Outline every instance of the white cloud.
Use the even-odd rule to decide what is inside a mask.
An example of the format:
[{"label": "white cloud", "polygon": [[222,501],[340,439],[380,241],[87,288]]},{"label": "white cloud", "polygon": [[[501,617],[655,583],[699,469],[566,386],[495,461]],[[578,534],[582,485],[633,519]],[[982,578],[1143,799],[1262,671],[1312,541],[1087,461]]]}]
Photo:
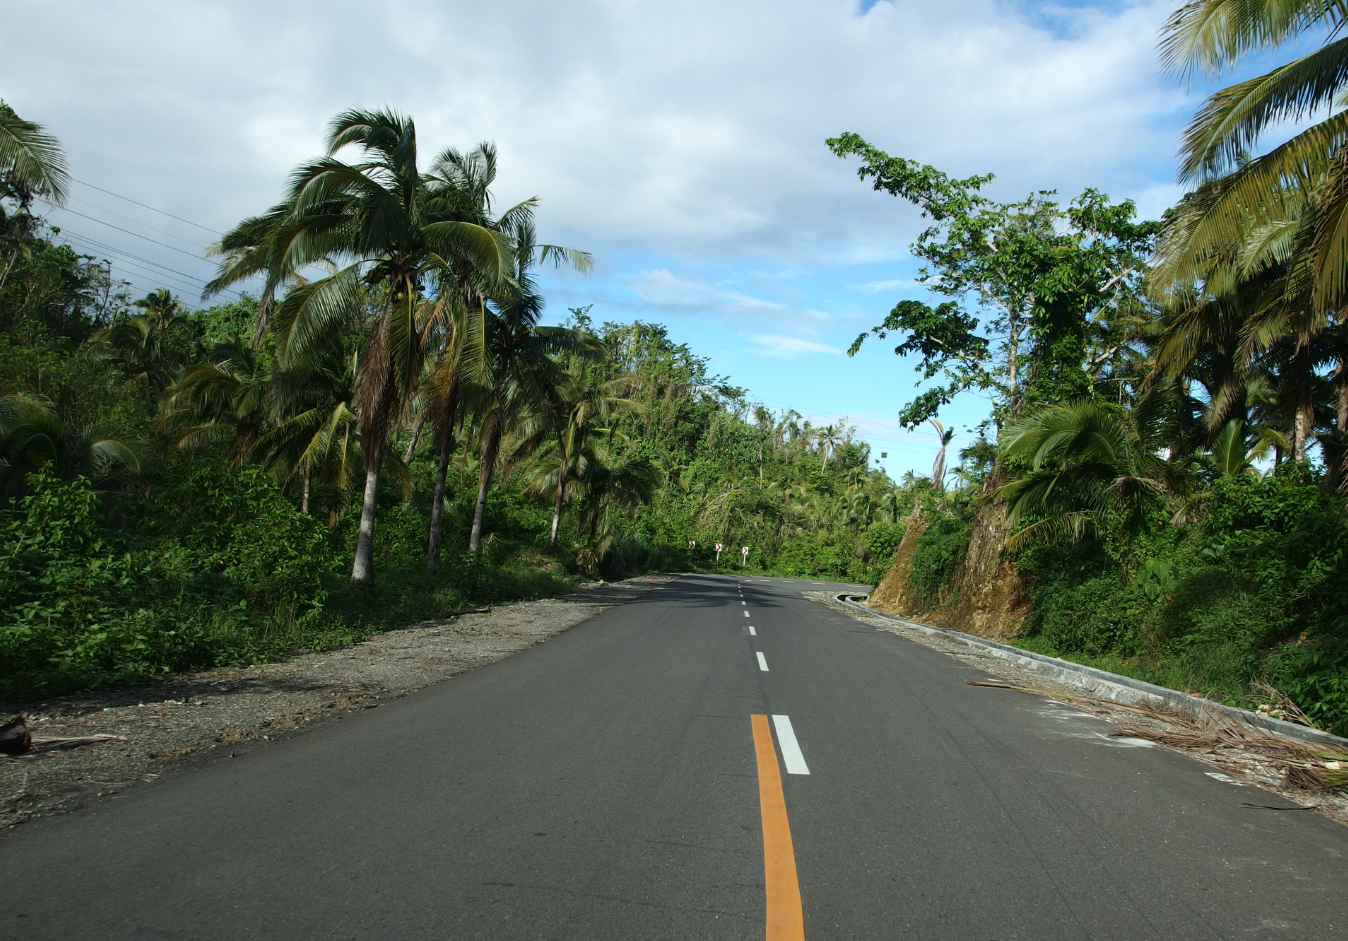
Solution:
[{"label": "white cloud", "polygon": [[720,310],[732,309],[742,311],[767,312],[778,312],[785,309],[785,305],[757,298],[732,290],[707,284],[699,280],[677,276],[664,269],[643,272],[630,286],[640,297],[657,306]]},{"label": "white cloud", "polygon": [[10,41],[0,65],[0,88],[21,114],[46,124],[66,143],[76,175],[221,228],[272,203],[292,165],[319,150],[325,121],[342,108],[391,104],[416,116],[424,150],[494,139],[502,150],[501,194],[505,199],[541,194],[544,233],[602,252],[633,250],[695,260],[757,257],[812,266],[898,258],[921,223],[910,209],[862,184],[823,147],[824,137],[854,129],[884,148],[963,174],[997,171],[996,191],[1011,197],[1044,186],[1138,192],[1170,177],[1174,115],[1185,97],[1158,76],[1155,35],[1171,4],[1160,0],[1028,14],[998,0],[897,0],[859,12],[857,0],[688,0],[678,3],[416,0],[249,3],[209,6],[150,0],[83,6],[75,18],[64,5],[8,2],[3,6]]},{"label": "white cloud", "polygon": [[866,293],[876,293],[894,290],[900,288],[909,288],[921,286],[917,281],[910,279],[891,279],[889,280],[877,280],[859,284],[848,284],[847,288]]},{"label": "white cloud", "polygon": [[787,359],[794,359],[806,353],[821,353],[837,355],[843,353],[841,349],[824,344],[792,336],[758,334],[748,338],[760,348],[754,351],[761,355]]}]

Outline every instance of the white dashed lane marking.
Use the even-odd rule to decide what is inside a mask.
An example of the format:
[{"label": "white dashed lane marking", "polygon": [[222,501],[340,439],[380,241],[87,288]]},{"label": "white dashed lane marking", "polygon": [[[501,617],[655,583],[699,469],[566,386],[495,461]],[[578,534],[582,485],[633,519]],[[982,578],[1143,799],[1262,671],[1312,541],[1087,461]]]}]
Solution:
[{"label": "white dashed lane marking", "polygon": [[773,715],[772,719],[777,733],[778,742],[787,772],[791,774],[806,775],[810,773],[795,735],[789,717],[785,715]]}]

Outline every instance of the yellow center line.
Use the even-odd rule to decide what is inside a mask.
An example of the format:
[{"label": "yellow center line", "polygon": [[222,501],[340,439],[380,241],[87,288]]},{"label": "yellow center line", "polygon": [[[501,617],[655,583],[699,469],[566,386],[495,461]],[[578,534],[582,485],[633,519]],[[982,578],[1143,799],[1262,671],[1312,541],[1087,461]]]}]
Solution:
[{"label": "yellow center line", "polygon": [[766,941],[804,941],[803,914],[792,841],[787,814],[778,760],[766,715],[754,714],[751,719],[757,762],[764,849],[766,904]]}]

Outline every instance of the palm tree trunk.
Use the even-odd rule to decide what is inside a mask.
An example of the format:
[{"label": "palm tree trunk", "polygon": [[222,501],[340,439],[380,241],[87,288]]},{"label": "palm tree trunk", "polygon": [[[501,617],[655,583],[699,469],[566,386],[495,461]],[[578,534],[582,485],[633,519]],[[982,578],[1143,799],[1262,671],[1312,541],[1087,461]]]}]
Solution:
[{"label": "palm tree trunk", "polygon": [[1335,380],[1337,395],[1337,427],[1341,432],[1348,431],[1348,361],[1340,360],[1336,373]]},{"label": "palm tree trunk", "polygon": [[564,499],[564,493],[566,480],[564,469],[559,469],[559,478],[555,494],[554,512],[551,524],[550,535],[545,550],[550,551],[555,550],[557,546],[557,537],[561,512]]},{"label": "palm tree trunk", "polygon": [[375,460],[371,461],[367,468],[357,544],[351,578],[352,582],[368,582],[372,576],[373,534],[375,519],[380,463],[378,459],[381,455],[376,453]]},{"label": "palm tree trunk", "polygon": [[426,418],[426,410],[423,409],[415,424],[409,444],[406,450],[403,462],[405,464],[410,464],[421,435]]},{"label": "palm tree trunk", "polygon": [[303,471],[303,478],[301,512],[305,515],[309,515],[311,486],[311,470],[310,465],[306,464]]},{"label": "palm tree trunk", "polygon": [[481,543],[485,508],[490,482],[498,452],[502,431],[499,422],[494,419],[483,455],[479,478],[479,488],[468,549],[471,554],[477,552]]},{"label": "palm tree trunk", "polygon": [[453,433],[447,429],[442,435],[440,446],[431,512],[430,532],[428,542],[427,569],[431,572],[439,572],[441,568],[441,550],[443,507],[448,465],[453,448]]},{"label": "palm tree trunk", "polygon": [[1304,347],[1296,354],[1295,361],[1299,383],[1297,407],[1294,422],[1294,461],[1304,464],[1307,460],[1307,452],[1309,439],[1313,431],[1314,415],[1314,405],[1311,389],[1313,375],[1308,348]]}]

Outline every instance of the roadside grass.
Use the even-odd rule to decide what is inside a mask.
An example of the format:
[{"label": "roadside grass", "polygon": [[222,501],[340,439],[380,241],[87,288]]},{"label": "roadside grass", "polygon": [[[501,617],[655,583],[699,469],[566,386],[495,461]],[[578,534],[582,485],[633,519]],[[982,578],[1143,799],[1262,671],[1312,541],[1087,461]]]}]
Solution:
[{"label": "roadside grass", "polygon": [[1010,645],[1029,651],[1140,680],[1169,689],[1186,692],[1229,705],[1248,708],[1259,703],[1253,687],[1254,677],[1248,659],[1235,650],[1204,645],[1178,651],[1167,651],[1159,655],[1127,657],[1116,652],[1093,656],[1077,652],[1063,652],[1043,637],[1032,636],[1013,639]]},{"label": "roadside grass", "polygon": [[249,606],[244,598],[227,604],[198,597],[136,596],[137,608],[108,609],[99,623],[86,627],[52,619],[26,635],[33,651],[17,643],[0,652],[0,703],[21,703],[53,696],[126,687],[168,678],[177,673],[279,661],[301,654],[341,648],[389,630],[440,617],[468,607],[555,596],[572,592],[583,579],[515,557],[497,565],[467,557],[453,560],[440,575],[428,574],[423,566],[379,568],[373,585],[356,586],[340,572],[327,573],[320,589],[301,604],[280,604],[267,608]]}]

